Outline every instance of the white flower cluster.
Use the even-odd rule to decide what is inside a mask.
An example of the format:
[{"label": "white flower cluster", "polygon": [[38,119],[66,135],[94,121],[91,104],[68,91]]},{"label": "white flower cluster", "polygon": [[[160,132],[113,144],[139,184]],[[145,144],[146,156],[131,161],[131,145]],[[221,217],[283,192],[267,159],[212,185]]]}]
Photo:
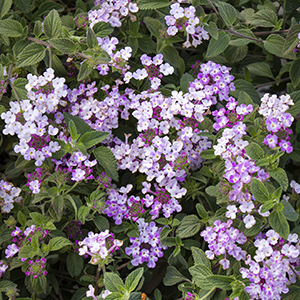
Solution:
[{"label": "white flower cluster", "polygon": [[9,213],[13,207],[13,203],[15,202],[19,202],[21,200],[21,196],[19,196],[21,189],[19,188],[14,187],[12,184],[7,182],[3,180],[0,180],[0,204],[2,213]]}]

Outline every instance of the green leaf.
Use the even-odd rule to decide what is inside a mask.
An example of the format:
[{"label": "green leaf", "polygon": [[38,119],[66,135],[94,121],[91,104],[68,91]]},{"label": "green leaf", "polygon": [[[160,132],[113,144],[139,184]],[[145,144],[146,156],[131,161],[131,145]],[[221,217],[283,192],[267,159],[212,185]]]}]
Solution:
[{"label": "green leaf", "polygon": [[93,221],[96,226],[99,230],[103,232],[104,231],[107,229],[109,229],[109,223],[107,219],[105,217],[101,216],[96,216],[98,217],[93,217]]},{"label": "green leaf", "polygon": [[256,62],[258,63],[253,63],[249,65],[247,65],[247,67],[250,72],[251,73],[255,75],[261,76],[263,77],[267,77],[275,79],[274,75],[273,75],[269,64],[265,62]]},{"label": "green leaf", "polygon": [[285,55],[283,53],[283,48],[285,43],[285,39],[279,35],[276,34],[272,34],[268,36],[268,37],[263,43],[266,50],[272,54],[277,55],[275,56],[291,59],[295,59],[296,57],[295,53],[293,52],[291,52]]},{"label": "green leaf", "polygon": [[4,19],[2,18],[6,15],[10,8],[12,4],[12,0],[0,0],[0,19]]},{"label": "green leaf", "polygon": [[50,249],[50,251],[54,251],[59,250],[64,247],[73,244],[69,239],[62,237],[55,237],[51,239],[49,243]]},{"label": "green leaf", "polygon": [[33,212],[29,214],[32,219],[35,223],[37,225],[41,226],[46,222],[46,218],[41,214],[37,212]]},{"label": "green leaf", "polygon": [[239,228],[239,230],[245,234],[245,236],[249,237],[256,236],[261,230],[263,223],[263,221],[259,219],[256,219],[256,223],[250,228],[248,230],[245,226],[244,222],[241,222]]},{"label": "green leaf", "polygon": [[205,150],[200,153],[200,156],[204,159],[215,159],[216,157],[216,155],[214,153],[214,149],[208,149],[210,150]]},{"label": "green leaf", "polygon": [[183,281],[189,281],[189,279],[188,279],[184,276],[173,266],[168,266],[166,273],[164,277],[163,282],[165,286],[171,286]]},{"label": "green leaf", "polygon": [[31,10],[31,4],[32,0],[14,0],[14,1],[17,6],[24,14],[28,14]]},{"label": "green leaf", "polygon": [[78,141],[78,142],[82,142],[85,146],[88,149],[94,146],[99,143],[105,139],[109,136],[109,133],[97,131],[93,131],[91,132],[87,132],[80,137]]},{"label": "green leaf", "polygon": [[89,48],[93,48],[98,45],[97,37],[96,36],[94,31],[89,27],[88,26],[87,33],[87,44]]},{"label": "green leaf", "polygon": [[272,209],[276,203],[276,202],[273,201],[273,200],[269,200],[265,202],[261,208],[261,213],[264,213]]},{"label": "green leaf", "polygon": [[65,7],[64,6],[60,4],[55,2],[45,1],[46,2],[42,1],[44,2],[38,7],[38,11],[34,14],[37,16],[41,16],[51,11],[52,10],[57,10],[55,11],[60,12],[64,11]]},{"label": "green leaf", "polygon": [[[249,44],[250,43],[259,43],[255,41],[250,39],[246,38],[233,34],[232,33],[231,38],[230,45],[235,46],[244,46]],[[236,32],[243,35],[256,39],[258,39],[259,38],[255,36],[251,30],[247,29],[237,29]]]},{"label": "green leaf", "polygon": [[275,12],[268,10],[262,10],[255,13],[250,20],[250,23],[258,27],[275,27],[277,22],[277,15]]},{"label": "green leaf", "polygon": [[11,289],[15,289],[17,286],[17,284],[13,283],[14,282],[7,280],[3,280],[3,278],[0,282],[0,292],[7,292],[7,290]]},{"label": "green leaf", "polygon": [[186,74],[183,74],[180,80],[180,89],[184,92],[182,93],[187,93],[188,91],[189,86],[190,82],[194,81],[194,77],[188,73],[184,73]]},{"label": "green leaf", "polygon": [[62,195],[58,195],[54,197],[52,202],[53,208],[55,212],[57,215],[58,220],[60,220],[62,216],[64,207],[64,201]]},{"label": "green leaf", "polygon": [[198,215],[202,218],[207,218],[208,216],[208,214],[203,205],[199,203],[196,204],[196,208]]},{"label": "green leaf", "polygon": [[204,265],[209,269],[211,268],[211,264],[209,260],[203,250],[199,248],[193,247],[190,249],[192,250],[192,254],[194,261],[194,263],[195,265],[200,264]]},{"label": "green leaf", "polygon": [[149,17],[145,17],[143,20],[146,25],[147,29],[150,31],[151,35],[156,36],[154,37],[158,38],[162,35],[161,34],[163,27],[163,25],[156,19]]},{"label": "green leaf", "polygon": [[34,276],[30,276],[30,280],[33,288],[36,292],[41,293],[45,292],[47,287],[47,277],[45,276],[40,276],[35,279],[35,278],[32,277]]},{"label": "green leaf", "polygon": [[84,121],[84,120],[77,116],[74,116],[68,113],[64,112],[63,115],[64,115],[65,123],[68,125],[71,119],[75,124],[78,133],[79,131],[80,135],[84,135],[86,132],[90,132],[94,130]]},{"label": "green leaf", "polygon": [[108,272],[104,274],[104,280],[105,288],[112,292],[122,292],[120,288],[121,287],[125,288],[125,286],[122,280],[118,275],[113,273],[108,273]]},{"label": "green leaf", "polygon": [[3,20],[0,20],[0,34],[9,37],[19,37],[23,35],[23,28],[22,24],[15,20],[7,19]]},{"label": "green leaf", "polygon": [[300,58],[299,58],[294,61],[293,62],[290,69],[290,76],[292,83],[295,89],[300,83]]},{"label": "green leaf", "polygon": [[224,52],[229,45],[230,39],[229,35],[224,32],[219,32],[219,35],[217,40],[213,38],[210,40],[207,51],[206,55],[208,59],[209,58],[214,57]]},{"label": "green leaf", "polygon": [[231,290],[232,288],[230,284],[230,283],[234,281],[234,279],[230,277],[222,275],[210,275],[212,276],[207,276],[206,279],[210,284],[212,286],[216,288],[219,288],[223,290]]},{"label": "green leaf", "polygon": [[196,215],[190,215],[183,218],[180,225],[179,226],[176,231],[176,234],[181,238],[185,238],[190,237],[194,235],[200,230],[201,224],[201,223],[199,219]]},{"label": "green leaf", "polygon": [[282,213],[287,220],[294,222],[298,220],[299,216],[299,215],[295,210],[291,204],[285,200],[283,200],[279,203],[282,203],[284,207],[282,211]]},{"label": "green leaf", "polygon": [[264,152],[262,148],[256,143],[255,142],[251,142],[250,144],[245,147],[246,154],[249,155],[252,159],[256,160],[260,159],[264,157]]},{"label": "green leaf", "polygon": [[138,42],[140,50],[147,54],[150,53],[155,53],[156,51],[156,45],[153,40],[149,37],[147,36],[143,36],[143,37],[138,39]]},{"label": "green leaf", "polygon": [[234,97],[238,98],[239,96],[240,91],[242,91],[246,93],[250,96],[254,103],[259,103],[260,101],[260,96],[254,87],[251,83],[245,80],[241,79],[238,79],[234,81],[235,89],[236,90],[229,93]]},{"label": "green leaf", "polygon": [[170,5],[168,0],[141,0],[139,1],[138,2],[138,6],[140,10],[147,10],[151,9],[152,10],[162,8]]},{"label": "green leaf", "polygon": [[204,29],[208,32],[211,37],[217,40],[219,35],[219,33],[217,25],[213,22],[209,22],[209,24],[208,25],[204,25]]},{"label": "green leaf", "polygon": [[236,20],[237,16],[237,14],[236,10],[233,6],[228,3],[222,2],[217,2],[216,5],[217,6],[221,17],[227,26],[231,27]]},{"label": "green leaf", "polygon": [[44,59],[45,55],[45,47],[37,43],[32,43],[25,47],[23,51],[18,55],[18,67],[21,67],[33,65],[39,62]]},{"label": "green leaf", "polygon": [[25,78],[17,78],[13,83],[14,88],[13,92],[16,97],[15,93],[16,93],[19,99],[22,100],[26,100],[27,98],[27,89],[26,91],[25,86],[28,82],[29,81]]},{"label": "green leaf", "polygon": [[201,288],[208,289],[214,288],[214,286],[210,285],[208,281],[205,279],[209,276],[213,275],[211,269],[202,264],[197,264],[192,267],[189,268],[189,271],[193,277],[194,280],[196,285]]},{"label": "green leaf", "polygon": [[99,22],[93,26],[94,33],[95,31],[96,36],[102,38],[107,36],[111,34],[114,30],[114,28],[110,26],[110,24],[109,23]]},{"label": "green leaf", "polygon": [[86,217],[88,214],[90,210],[87,206],[81,206],[78,211],[78,219],[83,225],[84,223],[85,225]]},{"label": "green leaf", "polygon": [[300,26],[299,24],[295,24],[297,25],[292,26],[289,31],[284,44],[283,49],[283,55],[286,55],[294,50],[298,44],[299,43],[298,34],[300,31]]},{"label": "green leaf", "polygon": [[[295,117],[297,115],[300,113],[300,91],[294,91],[296,92],[292,92],[290,95],[293,100],[295,104],[296,105],[294,105],[290,108],[289,108],[287,112],[291,114],[291,115]],[[291,155],[294,153],[289,154]]]},{"label": "green leaf", "polygon": [[277,181],[284,191],[286,191],[289,185],[289,183],[287,175],[285,171],[281,168],[277,168],[274,170],[269,170],[268,173],[269,173],[271,177]]},{"label": "green leaf", "polygon": [[269,223],[272,228],[284,239],[287,239],[290,232],[290,228],[288,223],[285,217],[281,211],[272,211],[269,217]]},{"label": "green leaf", "polygon": [[263,203],[269,200],[270,198],[269,192],[268,191],[264,184],[260,181],[258,179],[252,178],[251,183],[250,190],[256,201]]},{"label": "green leaf", "polygon": [[84,60],[81,64],[80,66],[77,80],[80,81],[81,81],[87,77],[88,76],[89,76],[93,69],[93,68],[90,64],[88,60]]},{"label": "green leaf", "polygon": [[283,295],[282,299],[287,300],[299,300],[300,298],[300,287],[298,286],[293,285],[289,287],[289,292],[285,295]]},{"label": "green leaf", "polygon": [[52,46],[64,54],[68,54],[71,55],[76,53],[76,44],[72,41],[68,39],[64,38],[52,38],[54,39],[50,39],[49,42]]},{"label": "green leaf", "polygon": [[69,253],[66,260],[67,269],[69,273],[72,277],[80,275],[81,271],[82,272],[84,265],[84,261],[83,257],[79,256],[78,253]]},{"label": "green leaf", "polygon": [[173,66],[177,68],[180,68],[181,66],[181,60],[182,60],[178,52],[173,46],[169,45],[167,45],[162,51],[162,53],[164,57],[164,59],[168,62]]},{"label": "green leaf", "polygon": [[22,213],[24,212],[18,211],[17,218],[19,223],[23,226],[25,226],[27,219],[25,215]]},{"label": "green leaf", "polygon": [[97,148],[93,151],[93,152],[96,158],[99,163],[104,169],[107,175],[113,179],[113,180],[118,181],[118,177],[117,166],[116,160],[113,154],[110,149],[109,149],[105,147],[101,146]]},{"label": "green leaf", "polygon": [[144,270],[142,267],[135,270],[128,275],[125,282],[125,289],[130,292],[135,290],[136,286],[137,287],[140,280],[143,274]]},{"label": "green leaf", "polygon": [[46,17],[43,23],[43,27],[45,35],[49,38],[57,38],[61,36],[62,28],[61,20],[58,13],[55,9],[52,9]]}]

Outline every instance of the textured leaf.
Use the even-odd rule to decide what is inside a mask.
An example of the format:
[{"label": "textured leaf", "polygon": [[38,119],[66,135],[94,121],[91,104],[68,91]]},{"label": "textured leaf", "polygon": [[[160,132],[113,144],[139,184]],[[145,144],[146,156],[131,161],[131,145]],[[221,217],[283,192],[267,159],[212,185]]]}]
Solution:
[{"label": "textured leaf", "polygon": [[7,280],[3,280],[3,278],[0,282],[0,292],[7,292],[7,290],[11,289],[15,289],[17,286],[17,284],[13,283],[14,282]]},{"label": "textured leaf", "polygon": [[250,23],[253,25],[260,27],[275,27],[275,26],[277,22],[277,14],[272,11],[268,10],[263,10],[259,11],[251,18]]},{"label": "textured leaf", "polygon": [[275,78],[272,72],[269,64],[265,62],[256,62],[258,63],[253,63],[249,65],[247,65],[247,67],[250,72],[251,73],[259,76],[272,78],[275,79]]},{"label": "textured leaf", "polygon": [[256,143],[255,142],[251,142],[250,144],[245,147],[246,154],[250,156],[251,159],[257,160],[264,157],[264,152],[262,148]]},{"label": "textured leaf", "polygon": [[49,40],[49,43],[58,50],[62,52],[64,54],[69,54],[71,55],[75,53],[76,51],[76,44],[70,40],[65,38],[54,38]]},{"label": "textured leaf", "polygon": [[31,4],[32,0],[14,0],[14,1],[17,6],[23,13],[28,14],[31,10]]},{"label": "textured leaf", "polygon": [[87,214],[89,213],[90,209],[86,206],[81,206],[78,211],[78,220],[83,224],[85,224]]},{"label": "textured leaf", "polygon": [[158,38],[162,35],[161,34],[163,27],[162,23],[161,23],[157,20],[153,18],[149,17],[145,17],[144,19],[145,25],[146,23],[147,28],[150,32],[151,34],[157,38]]},{"label": "textured leaf", "polygon": [[286,38],[283,48],[283,55],[286,55],[294,50],[299,42],[298,34],[300,31],[300,26],[298,23],[290,28],[290,30]]},{"label": "textured leaf", "polygon": [[282,203],[284,207],[282,211],[282,213],[287,220],[294,222],[298,220],[299,216],[299,215],[295,210],[291,204],[285,200],[282,200],[281,203]]},{"label": "textured leaf", "polygon": [[43,23],[43,27],[45,35],[49,38],[56,38],[61,36],[62,28],[61,20],[58,13],[55,9],[54,9],[50,11],[50,12],[46,17]]},{"label": "textured leaf", "polygon": [[284,45],[285,43],[285,39],[282,37],[276,34],[272,34],[268,36],[268,37],[263,43],[266,50],[272,54],[277,55],[275,56],[291,59],[295,59],[296,57],[295,53],[293,52],[287,53],[289,54],[284,55],[283,50]]},{"label": "textured leaf", "polygon": [[218,29],[217,25],[213,22],[209,22],[209,24],[208,25],[204,25],[204,29],[208,32],[211,37],[217,40],[219,35]]},{"label": "textured leaf", "polygon": [[107,273],[104,274],[104,280],[105,288],[112,292],[121,292],[120,287],[125,287],[123,282],[121,278],[116,274],[107,272]]},{"label": "textured leaf", "polygon": [[234,81],[235,89],[235,91],[230,92],[230,94],[237,98],[239,97],[239,92],[242,91],[246,93],[250,96],[254,103],[259,103],[260,99],[260,96],[254,87],[251,83],[247,81],[242,79],[239,79]]},{"label": "textured leaf", "polygon": [[44,15],[52,10],[56,10],[58,12],[62,12],[65,8],[64,6],[60,4],[55,2],[45,1],[39,6],[38,10],[35,15],[38,16],[40,16]]},{"label": "textured leaf", "polygon": [[84,264],[84,260],[83,257],[79,256],[78,253],[69,253],[66,260],[67,269],[69,273],[72,277],[80,275],[81,271],[82,272]]},{"label": "textured leaf", "polygon": [[93,26],[93,29],[97,37],[101,37],[102,38],[107,36],[111,34],[114,30],[114,28],[110,26],[110,24],[109,23],[99,22]]},{"label": "textured leaf", "polygon": [[[249,44],[250,43],[256,43],[256,41],[233,34],[232,33],[231,38],[230,45],[235,46],[244,46]],[[238,29],[240,30],[236,30],[236,32],[241,34],[252,38],[257,38],[255,39],[259,38],[255,36],[251,30],[247,29]]]},{"label": "textured leaf", "polygon": [[183,218],[180,225],[179,226],[176,231],[176,234],[181,238],[185,238],[190,237],[194,235],[200,230],[201,224],[201,223],[199,219],[196,215],[190,215]]},{"label": "textured leaf", "polygon": [[116,160],[113,154],[110,149],[109,149],[105,147],[101,146],[97,148],[93,151],[93,152],[96,158],[99,163],[104,169],[107,175],[113,179],[113,180],[118,181],[118,177],[117,166]]},{"label": "textured leaf", "polygon": [[168,266],[166,273],[164,277],[163,282],[165,286],[171,286],[183,281],[189,281],[186,277],[181,274],[174,266]]},{"label": "textured leaf", "polygon": [[253,196],[254,196],[255,200],[260,202],[263,203],[269,200],[270,196],[268,191],[264,184],[260,181],[258,179],[252,178],[251,183],[250,189]]},{"label": "textured leaf", "polygon": [[269,219],[269,223],[272,228],[284,239],[287,239],[290,232],[290,228],[288,223],[282,212],[278,211],[274,211],[270,214]]},{"label": "textured leaf", "polygon": [[162,53],[163,55],[165,60],[171,64],[173,66],[177,68],[180,68],[181,66],[181,60],[182,60],[178,52],[173,46],[169,45],[163,48]]},{"label": "textured leaf", "polygon": [[45,55],[45,47],[37,43],[32,43],[25,47],[25,48],[18,56],[18,67],[21,67],[33,65],[39,62],[44,59]]},{"label": "textured leaf", "polygon": [[211,39],[209,43],[206,56],[209,58],[214,57],[224,52],[229,45],[230,39],[229,35],[224,32],[219,32],[219,35],[217,40],[215,39]]},{"label": "textured leaf", "polygon": [[218,2],[217,1],[216,6],[217,6],[221,17],[227,26],[231,26],[236,21],[237,15],[236,9],[231,5],[229,3],[221,2],[222,1]]},{"label": "textured leaf", "polygon": [[23,27],[21,23],[15,20],[7,19],[5,20],[0,20],[0,34],[5,35],[9,37],[19,37],[23,35]]},{"label": "textured leaf", "polygon": [[194,81],[194,77],[188,73],[187,73],[183,74],[183,75],[180,80],[180,89],[184,92],[182,93],[187,93],[188,91],[189,86],[190,82]]},{"label": "textured leaf", "polygon": [[12,0],[0,0],[0,19],[1,19],[6,15],[10,8],[12,4]]},{"label": "textured leaf", "polygon": [[287,175],[285,171],[281,168],[277,168],[274,170],[269,170],[268,173],[269,173],[271,177],[277,181],[284,191],[286,191],[289,185],[289,183]]},{"label": "textured leaf", "polygon": [[203,250],[199,248],[193,247],[191,248],[192,252],[192,254],[194,261],[194,265],[201,264],[205,265],[209,270],[211,268],[211,264],[209,260]]},{"label": "textured leaf", "polygon": [[77,130],[80,134],[80,135],[84,135],[87,132],[92,132],[93,130],[84,120],[77,116],[74,116],[68,113],[64,112],[63,114],[65,119],[65,123],[68,125],[71,119],[74,122]]},{"label": "textured leaf", "polygon": [[106,231],[104,230],[109,229],[109,223],[107,219],[105,217],[101,216],[96,216],[98,217],[93,217],[93,221],[97,228],[101,231]]},{"label": "textured leaf", "polygon": [[299,58],[294,61],[293,62],[290,69],[290,76],[292,83],[295,89],[300,83],[300,58]]},{"label": "textured leaf", "polygon": [[50,251],[54,251],[59,250],[64,247],[70,245],[72,245],[72,243],[69,239],[62,237],[55,237],[51,239],[49,243],[50,249]]},{"label": "textured leaf", "polygon": [[78,75],[78,81],[80,81],[84,79],[88,76],[89,76],[93,69],[92,66],[90,66],[89,62],[86,60],[81,63]]},{"label": "textured leaf", "polygon": [[87,33],[87,39],[86,37],[88,47],[91,48],[92,48],[98,45],[97,37],[96,36],[94,31],[89,27],[88,26]]},{"label": "textured leaf", "polygon": [[230,284],[230,283],[234,281],[234,279],[230,277],[222,275],[210,275],[212,276],[208,276],[206,279],[210,284],[212,286],[216,288],[219,288],[223,290],[231,290],[232,288]]},{"label": "textured leaf", "polygon": [[91,132],[87,132],[80,137],[78,141],[78,142],[82,142],[85,146],[88,149],[99,143],[105,139],[109,136],[109,133],[97,131],[93,131]]},{"label": "textured leaf", "polygon": [[13,92],[15,95],[15,91],[16,92],[19,99],[22,100],[26,100],[27,98],[27,89],[26,91],[25,86],[28,82],[29,81],[25,78],[17,78],[13,83],[14,88]]},{"label": "textured leaf", "polygon": [[140,10],[147,10],[151,9],[152,10],[162,8],[170,5],[168,0],[141,0],[138,2],[138,6]]},{"label": "textured leaf", "polygon": [[128,275],[125,282],[125,289],[130,292],[135,290],[143,274],[144,270],[144,268],[139,268],[135,270]]}]

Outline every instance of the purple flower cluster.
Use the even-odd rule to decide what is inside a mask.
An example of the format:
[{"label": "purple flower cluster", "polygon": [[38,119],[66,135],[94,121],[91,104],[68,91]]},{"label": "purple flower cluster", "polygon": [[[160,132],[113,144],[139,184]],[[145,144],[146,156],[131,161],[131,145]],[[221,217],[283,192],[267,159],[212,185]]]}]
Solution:
[{"label": "purple flower cluster", "polygon": [[10,102],[10,110],[0,115],[6,124],[3,133],[12,135],[16,134],[19,139],[19,143],[14,148],[14,152],[22,154],[25,160],[35,160],[35,166],[41,166],[44,160],[60,149],[60,145],[57,142],[50,139],[58,134],[59,129],[55,121],[49,119],[46,114],[53,113],[57,110],[59,104],[63,105],[67,104],[61,99],[67,95],[67,88],[64,84],[65,78],[54,78],[54,69],[48,68],[44,74],[38,77],[31,74],[27,74],[28,83],[25,87],[28,92],[27,95],[29,100],[23,100],[19,102]]},{"label": "purple flower cluster", "polygon": [[100,38],[98,37],[97,39],[99,44],[101,48],[107,52],[111,57],[111,61],[107,64],[100,64],[96,67],[99,72],[100,75],[107,75],[109,70],[110,65],[113,69],[113,71],[118,71],[123,74],[127,71],[130,67],[127,62],[131,56],[132,48],[128,46],[127,46],[123,49],[116,51],[116,46],[119,42],[117,38],[112,36],[111,40],[109,37]]},{"label": "purple flower cluster", "polygon": [[133,257],[131,261],[132,265],[137,266],[146,262],[149,268],[154,268],[158,259],[163,256],[163,250],[168,248],[160,243],[160,233],[162,229],[157,227],[154,222],[147,223],[142,217],[136,221],[138,225],[140,236],[135,238],[136,237],[132,237],[128,240],[130,240],[131,246],[125,248],[125,253]]},{"label": "purple flower cluster", "polygon": [[45,258],[40,258],[42,259],[36,259],[35,261],[31,260],[28,262],[29,266],[28,270],[25,273],[26,276],[31,276],[35,279],[36,279],[41,276],[45,276],[49,273],[45,270],[46,260]]},{"label": "purple flower cluster", "polygon": [[121,19],[129,14],[134,20],[135,16],[130,13],[135,13],[138,11],[138,7],[136,3],[135,3],[130,0],[97,0],[94,2],[95,6],[100,6],[100,8],[96,10],[89,11],[88,16],[90,23],[91,21],[90,27],[93,27],[95,23],[102,22],[109,23],[113,27],[120,27],[122,24]]},{"label": "purple flower cluster", "polygon": [[83,241],[79,241],[78,245],[81,247],[78,250],[80,255],[91,256],[90,263],[96,265],[103,265],[109,263],[113,252],[118,249],[122,246],[123,242],[114,238],[114,234],[107,231],[98,233],[89,232],[88,235]]},{"label": "purple flower cluster", "polygon": [[195,300],[196,298],[197,297],[193,294],[189,292],[188,291],[185,299],[186,300]]},{"label": "purple flower cluster", "polygon": [[283,152],[290,153],[293,151],[293,147],[291,145],[289,135],[293,132],[289,128],[292,124],[294,119],[291,114],[286,112],[289,108],[289,105],[294,105],[293,101],[289,95],[283,95],[278,98],[276,95],[265,94],[261,99],[261,105],[258,112],[265,117],[262,126],[262,127],[267,129],[271,133],[266,136],[263,142],[265,144],[271,148],[280,147]]},{"label": "purple flower cluster", "polygon": [[3,273],[5,273],[5,272],[8,267],[4,262],[2,259],[0,262],[0,279]]},{"label": "purple flower cluster", "polygon": [[159,90],[158,89],[161,83],[161,79],[163,75],[165,76],[173,74],[174,70],[174,68],[168,63],[164,63],[163,65],[163,56],[162,54],[158,54],[152,58],[149,56],[145,54],[143,54],[140,58],[141,62],[144,67],[143,69],[138,69],[134,72],[126,72],[124,75],[124,81],[125,83],[129,83],[130,79],[133,78],[137,80],[142,80],[146,78],[149,78],[151,83],[151,89],[155,90]]},{"label": "purple flower cluster", "polygon": [[296,279],[300,272],[295,270],[295,266],[299,266],[300,262],[299,254],[300,254],[298,234],[289,235],[287,243],[273,230],[269,230],[266,234],[260,234],[255,240],[254,244],[257,249],[253,260],[249,254],[245,262],[248,267],[239,269],[244,279],[247,278],[250,280],[251,284],[245,288],[245,290],[253,300],[265,300],[269,299],[280,300],[282,293],[286,294],[289,290],[287,286],[296,282]]},{"label": "purple flower cluster", "polygon": [[3,180],[0,180],[0,200],[1,212],[4,213],[8,213],[12,210],[14,201],[15,202],[20,202],[22,198],[19,195],[22,189],[14,187],[12,183],[7,182]]},{"label": "purple flower cluster", "polygon": [[229,260],[227,259],[227,255],[233,256],[236,260],[240,261],[245,259],[247,252],[240,247],[235,243],[244,244],[247,240],[244,234],[237,229],[231,227],[232,223],[232,220],[228,220],[227,223],[223,223],[219,220],[214,222],[214,227],[208,227],[200,234],[208,244],[209,250],[205,251],[206,256],[211,260],[215,258],[215,256],[220,256],[224,257],[218,262],[222,265],[223,269],[228,269],[230,264]]},{"label": "purple flower cluster", "polygon": [[7,249],[5,250],[6,258],[12,257],[17,253],[19,252],[20,248],[24,245],[25,241],[31,242],[31,241],[33,235],[38,235],[38,236],[40,243],[44,243],[44,241],[49,232],[48,230],[41,230],[41,228],[34,226],[36,225],[30,225],[32,226],[26,228],[24,231],[16,226],[15,230],[10,234],[13,238],[13,243],[7,246]]},{"label": "purple flower cluster", "polygon": [[[198,17],[195,16],[196,10],[195,6],[190,6],[185,8],[181,7],[179,3],[171,3],[170,15],[165,16],[165,20],[168,27],[167,30],[167,35],[171,36],[177,35],[178,31],[182,31],[187,35],[186,40],[183,44],[183,47],[187,48],[192,46],[196,47],[202,43],[202,40],[208,40],[209,38],[208,32],[203,29],[203,27],[199,26],[200,21]],[[190,37],[192,37],[192,44],[190,41]]]}]

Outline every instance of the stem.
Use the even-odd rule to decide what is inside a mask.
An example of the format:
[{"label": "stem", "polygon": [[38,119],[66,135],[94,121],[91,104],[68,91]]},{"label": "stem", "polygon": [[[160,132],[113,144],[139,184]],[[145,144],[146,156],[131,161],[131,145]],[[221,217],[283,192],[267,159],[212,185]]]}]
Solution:
[{"label": "stem", "polygon": [[253,32],[253,34],[258,36],[261,35],[276,34],[284,33],[288,33],[290,31],[288,30],[281,30],[277,31],[267,31],[257,32]]},{"label": "stem", "polygon": [[47,47],[49,52],[49,67],[52,68],[52,54],[51,47]]},{"label": "stem", "polygon": [[207,0],[211,6],[212,8],[218,16],[221,20],[222,19],[218,11],[214,5],[210,0]]},{"label": "stem", "polygon": [[67,194],[71,191],[78,185],[79,181],[77,181],[71,188],[62,194],[63,195]]},{"label": "stem", "polygon": [[263,43],[263,40],[254,38],[243,34],[237,32],[231,29],[229,30],[218,29],[218,30],[230,33],[244,38],[252,40],[258,42]]},{"label": "stem", "polygon": [[[254,86],[256,88],[257,88],[270,85],[276,84],[276,81],[271,81],[273,82],[269,82]],[[285,78],[280,80],[280,84],[282,82],[289,81],[290,79],[290,77]]]},{"label": "stem", "polygon": [[127,263],[125,263],[115,269],[117,271],[122,269],[126,267],[129,263],[128,261]]},{"label": "stem", "polygon": [[9,82],[10,85],[13,91],[18,102],[20,102],[20,100],[18,96],[15,88],[11,82]]},{"label": "stem", "polygon": [[[12,62],[9,68],[8,75],[8,76],[4,85],[4,86],[5,91],[8,85],[9,82],[10,84],[10,79],[11,77],[14,64],[13,62]],[[0,96],[0,102],[2,98],[4,93],[3,92]]]},{"label": "stem", "polygon": [[102,267],[98,266],[96,274],[95,283],[96,281],[95,290],[95,294],[97,295],[99,291],[99,287],[97,283],[100,277],[100,274],[101,268]]}]

